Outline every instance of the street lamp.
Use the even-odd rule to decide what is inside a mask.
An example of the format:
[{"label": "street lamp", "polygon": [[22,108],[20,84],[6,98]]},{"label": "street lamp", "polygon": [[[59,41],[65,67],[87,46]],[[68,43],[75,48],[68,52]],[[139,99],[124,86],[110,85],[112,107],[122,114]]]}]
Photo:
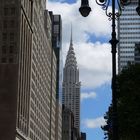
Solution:
[{"label": "street lamp", "polygon": [[140,0],[138,0],[138,7],[136,9],[137,12],[140,17]]},{"label": "street lamp", "polygon": [[[108,12],[108,7],[110,3],[110,0],[96,0],[96,3],[102,7],[106,12],[106,14],[112,22],[112,37],[110,41],[108,42],[111,44],[112,62],[112,102],[113,116],[112,118],[113,140],[119,140],[118,132],[118,128],[117,111],[117,102],[116,85],[116,47],[118,42],[119,42],[116,37],[116,33],[115,29],[116,27],[115,20],[121,15],[122,9],[123,9],[125,5],[127,5],[131,3],[131,0],[113,0],[111,1],[112,7],[112,12]],[[89,8],[89,4],[88,0],[81,0],[81,8],[80,6],[79,10],[82,16],[87,17],[89,14],[91,10],[90,6]],[[137,12],[140,17],[140,0],[139,0],[138,5],[138,7],[136,9]],[[116,4],[118,4],[118,9],[116,12]]]}]

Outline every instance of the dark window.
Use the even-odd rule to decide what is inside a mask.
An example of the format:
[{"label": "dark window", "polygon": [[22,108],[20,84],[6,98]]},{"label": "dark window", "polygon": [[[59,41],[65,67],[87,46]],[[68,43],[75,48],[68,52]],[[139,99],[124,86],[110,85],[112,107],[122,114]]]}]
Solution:
[{"label": "dark window", "polygon": [[3,33],[3,41],[6,41],[7,39],[7,34],[5,33]]},{"label": "dark window", "polygon": [[7,16],[9,12],[8,10],[10,10],[8,8],[4,8],[4,16]]},{"label": "dark window", "polygon": [[2,46],[2,54],[6,54],[6,46]]},{"label": "dark window", "polygon": [[8,24],[7,20],[4,20],[3,22],[3,26],[6,30],[7,26],[7,22]]},{"label": "dark window", "polygon": [[14,59],[13,58],[9,58],[9,63],[13,63],[14,61]]},{"label": "dark window", "polygon": [[15,46],[11,45],[10,44],[9,53],[13,53],[14,51],[14,47]]},{"label": "dark window", "polygon": [[6,58],[4,56],[1,60],[2,63],[6,63]]},{"label": "dark window", "polygon": [[14,33],[10,33],[10,41],[14,41]]},{"label": "dark window", "polygon": [[14,6],[13,8],[12,6],[11,11],[11,15],[15,15],[15,11],[16,11]]},{"label": "dark window", "polygon": [[15,22],[16,21],[12,20],[10,22],[10,28],[14,28],[15,26]]}]

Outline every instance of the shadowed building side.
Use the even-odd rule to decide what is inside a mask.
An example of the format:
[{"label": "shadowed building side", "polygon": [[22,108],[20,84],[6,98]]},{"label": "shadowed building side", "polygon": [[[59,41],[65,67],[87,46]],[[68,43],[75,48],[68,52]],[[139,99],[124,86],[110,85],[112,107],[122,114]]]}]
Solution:
[{"label": "shadowed building side", "polygon": [[[25,137],[26,139],[29,132],[29,105],[30,85],[30,80],[31,58],[31,54],[32,32],[31,26],[32,20],[32,1],[25,2],[30,8],[28,11],[24,1],[14,0],[8,1],[4,1],[0,0],[0,32],[0,87],[0,111],[2,115],[0,115],[0,140],[15,140],[16,134],[18,135],[18,129],[20,129]],[[4,133],[4,128],[7,129]]]},{"label": "shadowed building side", "polygon": [[46,5],[46,0],[32,1],[34,0],[0,0],[0,54],[0,113],[3,115],[0,115],[0,140],[41,140],[55,140],[55,135],[56,95],[56,68],[57,66],[55,53],[52,48],[51,38],[51,34],[47,36],[51,31],[51,21],[48,13],[48,20],[50,28],[46,34],[45,29],[46,25],[44,20],[45,16],[44,13]]},{"label": "shadowed building side", "polygon": [[15,140],[15,133],[16,125],[17,107],[17,101],[16,103],[17,97],[17,81],[18,65],[16,64],[0,64],[0,113],[0,139],[3,140]]},{"label": "shadowed building side", "polygon": [[56,140],[62,140],[62,98],[61,100],[62,94],[62,20],[60,15],[53,15],[53,12],[49,12],[51,18],[52,24],[52,46],[56,56],[57,65],[56,70],[56,108],[55,112],[56,110],[56,116],[55,114],[56,119],[55,126],[55,134],[56,134],[55,136]]}]

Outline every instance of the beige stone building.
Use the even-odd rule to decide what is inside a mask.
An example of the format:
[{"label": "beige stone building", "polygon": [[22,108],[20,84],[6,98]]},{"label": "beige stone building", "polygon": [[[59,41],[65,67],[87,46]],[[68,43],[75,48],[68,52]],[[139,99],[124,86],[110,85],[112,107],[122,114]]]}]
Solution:
[{"label": "beige stone building", "polygon": [[56,69],[57,65],[56,56],[54,51],[52,47],[51,35],[52,31],[51,19],[47,11],[45,11],[46,0],[0,0],[0,115],[0,140],[55,140],[56,134],[56,126],[55,128],[56,120]]}]

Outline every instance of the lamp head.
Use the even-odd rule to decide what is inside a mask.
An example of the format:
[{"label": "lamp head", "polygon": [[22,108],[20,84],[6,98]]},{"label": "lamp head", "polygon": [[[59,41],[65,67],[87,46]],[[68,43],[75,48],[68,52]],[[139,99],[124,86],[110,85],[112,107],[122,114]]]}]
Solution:
[{"label": "lamp head", "polygon": [[80,6],[79,10],[82,16],[87,17],[89,14],[91,10],[90,6],[89,8],[89,4],[88,0],[81,0],[81,8]]},{"label": "lamp head", "polygon": [[140,7],[139,5],[136,9],[136,11],[140,17]]},{"label": "lamp head", "polygon": [[105,3],[105,0],[99,0],[100,3]]}]

